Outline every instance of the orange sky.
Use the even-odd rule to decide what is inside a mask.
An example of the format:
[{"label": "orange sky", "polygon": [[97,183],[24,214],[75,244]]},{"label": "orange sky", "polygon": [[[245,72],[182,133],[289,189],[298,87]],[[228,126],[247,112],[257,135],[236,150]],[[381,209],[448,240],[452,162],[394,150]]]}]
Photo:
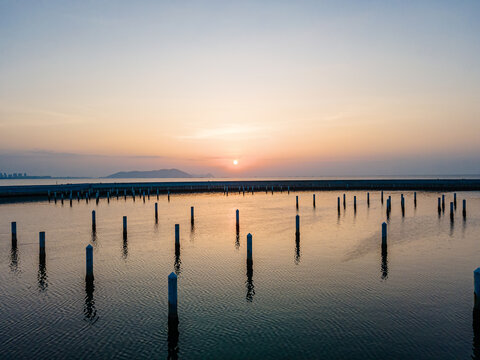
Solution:
[{"label": "orange sky", "polygon": [[[451,159],[474,159],[480,152],[480,56],[478,2],[465,2],[460,7],[436,2],[429,4],[396,4],[347,2],[347,7],[328,2],[320,4],[308,2],[227,4],[222,2],[177,4],[169,6],[150,1],[136,7],[133,3],[121,3],[113,10],[104,4],[93,7],[52,2],[48,4],[2,4],[0,11],[0,52],[7,55],[0,58],[0,171],[52,172],[65,175],[70,171],[101,176],[102,164],[93,170],[83,164],[88,157],[125,159],[113,167],[105,159],[104,171],[176,167],[184,170],[233,176],[275,173],[284,166],[286,175],[325,175],[321,162],[349,163],[339,172],[362,173],[362,163],[388,159],[422,159],[428,164],[443,158],[449,160],[430,171],[440,173],[480,173],[480,166],[450,167]],[[60,161],[61,153],[85,158],[73,167]],[[44,159],[43,168],[30,165],[38,154]],[[411,172],[421,167],[413,160]],[[239,166],[233,167],[232,160],[239,159]],[[374,172],[385,173],[381,166]]]}]

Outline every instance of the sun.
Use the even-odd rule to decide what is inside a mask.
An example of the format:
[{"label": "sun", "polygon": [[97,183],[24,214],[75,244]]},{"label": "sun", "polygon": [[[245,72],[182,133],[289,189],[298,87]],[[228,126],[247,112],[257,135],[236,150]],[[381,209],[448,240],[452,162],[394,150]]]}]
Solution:
[{"label": "sun", "polygon": [[238,165],[238,160],[234,159],[236,160],[233,160],[233,165],[236,166]]}]

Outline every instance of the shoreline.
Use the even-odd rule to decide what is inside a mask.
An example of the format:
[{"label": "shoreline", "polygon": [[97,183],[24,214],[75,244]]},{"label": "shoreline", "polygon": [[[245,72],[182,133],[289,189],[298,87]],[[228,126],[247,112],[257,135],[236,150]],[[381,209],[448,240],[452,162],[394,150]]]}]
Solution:
[{"label": "shoreline", "polygon": [[150,190],[151,195],[161,194],[174,193],[206,193],[225,192],[228,186],[228,191],[233,193],[245,190],[251,192],[253,186],[254,192],[271,191],[288,191],[288,187],[292,191],[302,191],[377,190],[392,191],[396,190],[415,191],[480,191],[480,179],[361,179],[343,180],[249,180],[215,181],[169,182],[89,183],[50,185],[17,185],[0,187],[0,202],[7,203],[30,201],[36,201],[48,199],[48,192],[53,196],[55,192],[59,195],[64,194],[64,199],[69,200],[71,192],[73,199],[77,199],[78,193],[80,193],[80,198],[84,198],[86,194],[95,195],[98,191],[99,197],[106,197],[109,191],[111,197],[116,197],[117,189],[120,196],[124,196],[124,191],[127,190],[127,196],[132,196],[132,188],[137,195]]}]

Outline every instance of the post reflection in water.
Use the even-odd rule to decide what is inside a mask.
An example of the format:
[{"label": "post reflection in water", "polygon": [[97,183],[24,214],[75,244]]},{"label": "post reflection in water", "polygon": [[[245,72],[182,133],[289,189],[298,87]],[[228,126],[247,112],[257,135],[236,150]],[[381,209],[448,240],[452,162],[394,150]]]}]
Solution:
[{"label": "post reflection in water", "polygon": [[125,234],[124,232],[123,237],[122,255],[122,256],[124,260],[126,260],[128,256],[128,240],[126,232]]},{"label": "post reflection in water", "polygon": [[94,282],[93,278],[91,278],[87,277],[86,280],[85,285],[86,283],[85,290],[86,294],[85,296],[84,315],[84,319],[92,324],[96,322],[98,320],[96,307],[95,306],[95,301],[93,296],[94,290]]},{"label": "post reflection in water", "polygon": [[388,278],[388,266],[387,249],[387,245],[382,245],[381,258],[381,277],[384,281],[385,280]]},{"label": "post reflection in water", "polygon": [[238,250],[240,246],[239,235],[238,227],[236,233],[235,248]]},{"label": "post reflection in water", "polygon": [[91,238],[91,243],[94,247],[95,246],[97,245],[96,240],[97,240],[97,236],[96,229],[92,229]]},{"label": "post reflection in water", "polygon": [[177,276],[181,273],[181,265],[180,250],[180,246],[181,245],[177,244],[175,246],[175,254],[174,267],[174,271]]},{"label": "post reflection in water", "polygon": [[295,260],[294,260],[296,265],[298,265],[300,262],[300,256],[301,258],[300,249],[300,234],[296,234],[295,241]]},{"label": "post reflection in water", "polygon": [[251,302],[253,301],[253,297],[255,294],[255,292],[253,280],[253,260],[251,260],[247,259],[247,269],[246,276],[247,274],[246,289],[247,289],[246,298],[247,301]]},{"label": "post reflection in water", "polygon": [[168,319],[168,335],[167,339],[168,349],[168,359],[178,359],[178,355],[179,349],[178,345],[179,335],[178,325],[179,323],[178,316],[169,316]]},{"label": "post reflection in water", "polygon": [[42,292],[46,290],[47,290],[48,284],[48,278],[46,270],[46,263],[45,254],[40,254],[39,257],[39,266],[37,276],[38,286],[40,291]]},{"label": "post reflection in water", "polygon": [[473,320],[472,324],[473,328],[473,342],[472,349],[473,353],[472,355],[472,359],[480,359],[480,299],[478,299],[474,291],[474,299],[473,316]]},{"label": "post reflection in water", "polygon": [[10,262],[9,266],[11,271],[13,272],[17,272],[18,270],[18,249],[16,245],[14,246],[12,245],[10,253]]}]

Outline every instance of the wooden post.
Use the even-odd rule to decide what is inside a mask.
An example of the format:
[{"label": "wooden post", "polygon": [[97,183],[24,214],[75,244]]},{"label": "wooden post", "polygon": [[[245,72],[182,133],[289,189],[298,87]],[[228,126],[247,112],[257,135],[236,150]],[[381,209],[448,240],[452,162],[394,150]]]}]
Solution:
[{"label": "wooden post", "polygon": [[441,213],[441,199],[442,198],[438,197],[438,213]]},{"label": "wooden post", "polygon": [[300,233],[300,219],[299,215],[296,215],[296,235],[298,236]]},{"label": "wooden post", "polygon": [[480,306],[480,267],[474,271],[474,306],[477,310]]},{"label": "wooden post", "polygon": [[89,244],[86,248],[86,278],[90,280],[93,280],[93,249],[92,245]]},{"label": "wooden post", "polygon": [[415,208],[417,204],[417,194],[418,193],[414,192],[414,204]]},{"label": "wooden post", "polygon": [[313,194],[313,207],[316,207],[315,196],[315,194]]},{"label": "wooden post", "polygon": [[158,221],[158,203],[155,203],[155,220]]},{"label": "wooden post", "polygon": [[384,201],[384,193],[385,192],[381,191],[381,202],[383,205]]},{"label": "wooden post", "polygon": [[191,222],[193,225],[194,221],[194,208],[192,205],[191,210]]},{"label": "wooden post", "polygon": [[368,208],[370,204],[370,199],[369,192],[367,192],[367,204]]},{"label": "wooden post", "polygon": [[387,226],[386,222],[383,222],[382,225],[382,246],[387,246]]},{"label": "wooden post", "polygon": [[180,239],[179,228],[179,224],[175,224],[175,245],[178,246],[180,245]]},{"label": "wooden post", "polygon": [[11,222],[11,230],[12,246],[16,247],[17,241],[17,226],[16,222]]},{"label": "wooden post", "polygon": [[44,233],[43,231],[39,233],[39,251],[40,259],[44,261],[46,253],[45,248],[45,231]]},{"label": "wooden post", "polygon": [[340,213],[340,197],[337,197],[337,208],[339,215]]},{"label": "wooden post", "polygon": [[252,235],[249,233],[247,236],[247,261],[252,261],[253,259],[252,253],[253,255],[252,248]]},{"label": "wooden post", "polygon": [[450,220],[453,221],[454,219],[454,203],[452,202],[450,202]]},{"label": "wooden post", "polygon": [[173,271],[168,277],[168,314],[169,320],[178,318],[177,305],[178,301],[177,292],[177,276]]},{"label": "wooden post", "polygon": [[356,196],[354,196],[354,211],[356,211],[357,204],[356,203]]},{"label": "wooden post", "polygon": [[123,235],[126,236],[127,234],[127,216],[123,216]]},{"label": "wooden post", "polygon": [[463,205],[462,213],[464,218],[466,217],[466,199],[463,199],[462,204],[463,202],[462,206]]},{"label": "wooden post", "polygon": [[239,211],[237,208],[236,213],[236,227],[238,231],[239,228]]},{"label": "wooden post", "polygon": [[92,210],[92,230],[95,231],[96,229],[96,214],[95,210]]},{"label": "wooden post", "polygon": [[298,210],[299,207],[298,196],[296,196],[296,209]]}]

